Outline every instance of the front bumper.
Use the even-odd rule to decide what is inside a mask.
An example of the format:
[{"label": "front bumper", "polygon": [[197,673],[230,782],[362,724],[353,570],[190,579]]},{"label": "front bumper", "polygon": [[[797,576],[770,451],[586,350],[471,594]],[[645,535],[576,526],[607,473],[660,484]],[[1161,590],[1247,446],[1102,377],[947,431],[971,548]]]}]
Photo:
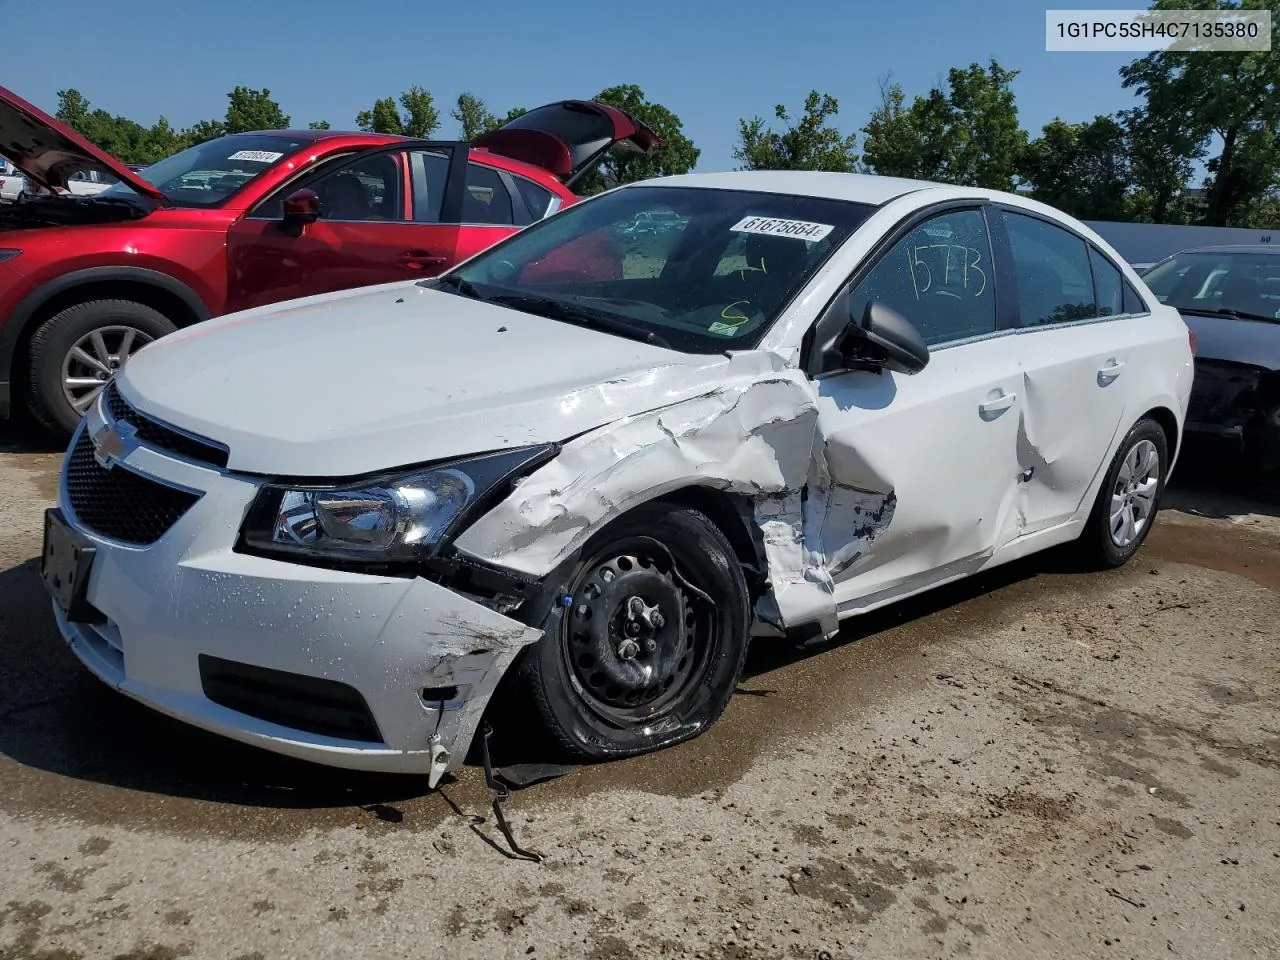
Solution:
[{"label": "front bumper", "polygon": [[[99,615],[91,622],[72,622],[53,604],[59,628],[78,658],[103,681],[158,711],[217,734],[294,757],[344,768],[429,775],[432,784],[462,763],[484,709],[500,679],[522,647],[539,639],[541,633],[429,580],[339,572],[237,553],[232,548],[259,481],[139,445],[114,465],[201,496],[156,542],[140,548],[107,538],[77,517],[69,492],[66,468],[60,481],[59,508],[70,527],[95,551],[83,597]],[[301,701],[284,701],[252,675],[294,678],[292,694],[312,701],[297,716],[328,710],[326,724],[287,719]],[[333,715],[358,714],[363,705],[368,722],[359,736],[333,733]],[[98,404],[75,433],[71,451],[86,431],[94,435],[106,422]],[[342,704],[316,685],[316,680],[349,690]],[[226,672],[210,666],[233,666],[230,699]]]}]

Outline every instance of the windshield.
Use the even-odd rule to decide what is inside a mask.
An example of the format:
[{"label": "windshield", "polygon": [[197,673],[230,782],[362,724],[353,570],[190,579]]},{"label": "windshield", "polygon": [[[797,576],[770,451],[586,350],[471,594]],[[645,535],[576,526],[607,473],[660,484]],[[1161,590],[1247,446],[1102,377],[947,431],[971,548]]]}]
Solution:
[{"label": "windshield", "polygon": [[1265,319],[1277,319],[1280,315],[1280,250],[1275,254],[1235,251],[1202,251],[1191,253],[1180,253],[1153,268],[1141,278],[1161,301],[1186,312],[1233,313]]},{"label": "windshield", "polygon": [[[251,180],[290,156],[310,142],[277,135],[236,134],[198,144],[145,168],[138,175],[159,189],[176,205],[192,207],[211,207],[219,204]],[[123,183],[117,183],[103,192],[103,196],[134,196],[133,191]]]},{"label": "windshield", "polygon": [[837,200],[770,193],[683,187],[635,186],[583,201],[501,242],[439,280],[423,282],[457,293],[699,354],[752,348],[791,300],[833,252],[876,209],[872,206]]}]

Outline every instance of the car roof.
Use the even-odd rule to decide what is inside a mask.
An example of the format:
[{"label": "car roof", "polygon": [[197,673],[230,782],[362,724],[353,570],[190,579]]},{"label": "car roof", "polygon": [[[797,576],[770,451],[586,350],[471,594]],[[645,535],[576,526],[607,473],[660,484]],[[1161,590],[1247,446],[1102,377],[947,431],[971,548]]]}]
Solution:
[{"label": "car roof", "polygon": [[401,135],[374,133],[358,131],[303,129],[261,129],[263,130],[245,131],[224,135],[228,138],[233,137],[249,138],[273,136],[308,143],[312,143],[335,138],[359,138],[384,141],[388,143],[409,139]]},{"label": "car roof", "polygon": [[1247,244],[1211,245],[1188,248],[1178,252],[1182,254],[1217,253],[1255,253],[1276,255],[1280,256],[1280,246],[1261,243]]},{"label": "car roof", "polygon": [[[721,189],[747,190],[842,200],[879,206],[907,194],[925,190],[955,190],[954,185],[929,181],[867,174],[832,172],[783,170],[779,171],[740,171],[679,175],[660,178],[661,185]],[[997,191],[978,191],[985,196]]]}]

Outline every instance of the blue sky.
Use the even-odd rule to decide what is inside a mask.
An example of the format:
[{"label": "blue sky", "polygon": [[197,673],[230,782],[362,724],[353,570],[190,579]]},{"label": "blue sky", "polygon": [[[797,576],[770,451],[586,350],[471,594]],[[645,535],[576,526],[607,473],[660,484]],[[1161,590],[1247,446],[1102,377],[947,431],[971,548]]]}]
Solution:
[{"label": "blue sky", "polygon": [[[614,83],[633,83],[677,113],[702,153],[698,170],[732,169],[739,117],[772,116],[773,105],[782,101],[795,111],[812,88],[838,97],[842,131],[860,131],[878,100],[878,80],[890,72],[912,97],[944,79],[948,67],[991,58],[1022,72],[1014,82],[1021,121],[1033,133],[1056,115],[1075,122],[1132,105],[1134,97],[1120,86],[1118,68],[1139,54],[1045,52],[1045,7],[1019,0],[915,0],[908,2],[717,0],[651,0],[615,7],[572,0],[545,3],[487,0],[471,3],[356,3],[349,0],[165,0],[136,0],[120,4],[63,0],[54,12],[37,3],[8,4],[3,19],[10,41],[0,54],[0,83],[52,113],[59,88],[76,87],[96,106],[149,124],[163,114],[177,127],[225,113],[227,91],[237,84],[269,89],[298,126],[324,118],[336,128],[354,127],[354,113],[417,82],[432,92],[445,117],[440,136],[458,132],[446,109],[466,89],[484,98],[495,112],[564,98],[587,97]],[[1088,8],[1134,8],[1144,3],[1090,0]]]}]

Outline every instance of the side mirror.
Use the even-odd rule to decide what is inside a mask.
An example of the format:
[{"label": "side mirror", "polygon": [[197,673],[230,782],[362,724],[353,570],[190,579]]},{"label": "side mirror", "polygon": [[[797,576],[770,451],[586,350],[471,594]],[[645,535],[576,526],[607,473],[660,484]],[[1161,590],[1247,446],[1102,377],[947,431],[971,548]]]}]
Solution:
[{"label": "side mirror", "polygon": [[924,369],[929,361],[929,350],[917,331],[909,321],[894,309],[878,301],[870,301],[861,318],[852,318],[846,330],[841,352],[849,365],[863,365],[886,368],[898,373],[915,374]]},{"label": "side mirror", "polygon": [[319,217],[319,198],[315,192],[306,188],[296,190],[284,198],[282,206],[282,224],[292,232],[301,232],[303,227],[316,221]]}]

